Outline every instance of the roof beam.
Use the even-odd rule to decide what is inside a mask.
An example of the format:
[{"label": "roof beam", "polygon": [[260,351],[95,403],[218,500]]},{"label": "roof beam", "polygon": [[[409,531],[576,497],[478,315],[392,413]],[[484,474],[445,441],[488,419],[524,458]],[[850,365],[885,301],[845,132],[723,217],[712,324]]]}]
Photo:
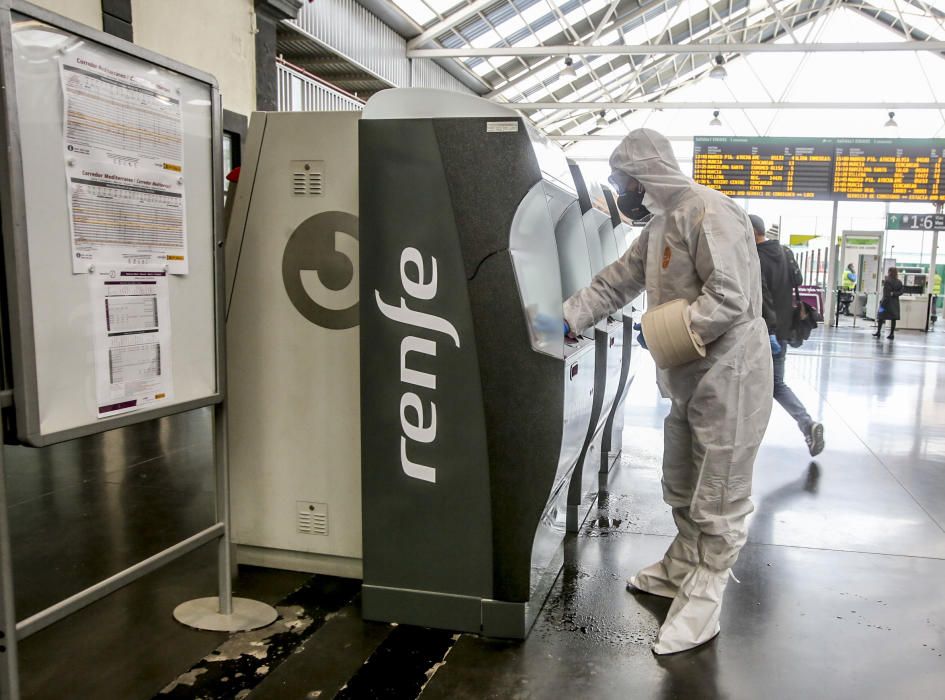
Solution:
[{"label": "roof beam", "polygon": [[787,23],[781,10],[775,3],[774,0],[767,0],[768,6],[773,10],[778,21],[778,26],[783,26],[791,38],[794,43],[800,43],[793,31],[793,27],[791,24]]},{"label": "roof beam", "polygon": [[553,56],[588,55],[716,54],[721,51],[737,53],[809,53],[882,52],[945,51],[945,41],[902,41],[896,42],[815,43],[776,44],[768,43],[745,43],[633,45],[567,45],[524,47],[462,48],[452,49],[414,49],[407,52],[408,58],[450,58],[473,57],[489,58],[509,56],[534,57]]},{"label": "roof beam", "polygon": [[598,111],[602,109],[609,110],[704,110],[741,109],[762,110],[803,109],[810,110],[823,109],[896,110],[941,110],[945,105],[941,102],[802,102],[784,101],[764,101],[742,102],[736,101],[696,102],[648,101],[607,102],[543,102],[521,103],[496,101],[497,104],[523,111],[540,110],[583,110]]},{"label": "roof beam", "polygon": [[[666,95],[698,78],[701,67],[707,70],[711,63],[708,55],[698,56],[693,54],[684,57],[676,56],[652,57],[648,67],[644,66],[640,70],[644,72],[661,71],[682,75],[681,79],[672,81],[671,85],[654,93],[649,88],[650,78],[639,83],[637,74],[620,78],[618,83],[627,89],[623,91],[619,101],[653,99],[665,99]],[[785,35],[785,28],[768,19],[757,21],[758,16],[765,11],[761,10],[743,15],[742,10],[736,11],[737,20],[732,17],[731,9],[724,21],[731,26],[735,26],[738,32],[746,32],[745,37],[757,31],[759,38],[754,41],[772,42]],[[798,0],[781,14],[796,30],[820,16],[825,7],[831,7],[822,0]],[[570,127],[562,126],[569,123],[588,125],[593,119],[593,111],[573,112],[573,116],[557,119],[552,128],[563,130]],[[725,32],[716,24],[706,32],[699,30],[692,41],[707,42]],[[691,67],[687,70],[679,66],[679,58],[684,58],[683,64],[691,62]],[[627,115],[631,110],[614,110],[621,115]],[[543,120],[537,124],[546,131],[548,127]],[[786,93],[774,100],[783,101],[788,97]],[[805,42],[812,36],[808,31]],[[801,7],[807,7],[805,11],[799,11]],[[803,60],[807,60],[809,53]]]},{"label": "roof beam", "polygon": [[[618,16],[611,16],[609,20],[600,23],[592,36],[589,44],[593,44],[604,33],[608,32],[612,29],[635,19],[640,15],[644,13],[660,7],[665,7],[665,0],[650,0],[646,2],[641,0],[641,4],[635,7],[624,15]],[[514,75],[508,82],[501,83],[484,97],[491,98],[511,88],[515,87],[535,73],[541,70],[554,60],[559,54],[546,56],[534,63],[526,70]],[[587,40],[586,35],[582,40]]]},{"label": "roof beam", "polygon": [[407,42],[408,52],[421,44],[431,40],[472,16],[484,10],[491,5],[495,4],[500,0],[475,0],[475,2],[462,6],[455,12],[443,18],[414,38]]},{"label": "roof beam", "polygon": [[[701,68],[708,68],[712,63],[709,55],[699,56],[693,54],[683,57],[683,67],[688,60],[692,62],[691,68],[687,70],[679,65],[680,56],[670,56],[654,57],[632,74],[620,77],[617,82],[622,90],[621,98],[618,102],[634,99],[634,92],[637,100],[665,98],[666,94],[670,93],[691,82]],[[723,20],[728,24],[737,26],[739,32],[746,29],[761,31],[764,37],[764,30],[770,23],[766,21],[760,22],[753,21],[758,14],[744,14],[750,8],[744,7],[734,12],[736,19],[729,15]],[[555,120],[550,128],[545,119],[536,123],[545,131],[549,128],[563,129],[566,123],[582,123],[592,118],[592,111],[574,112],[573,116]],[[727,31],[717,23],[713,23],[707,28],[699,29],[693,41],[706,42]],[[653,91],[649,90],[650,83],[654,80],[653,73],[664,73],[675,76],[670,85]],[[796,29],[818,15],[820,9],[793,17],[791,21]],[[779,31],[776,26],[771,36],[762,40],[771,42],[783,35],[783,28]],[[630,110],[614,110],[625,116]],[[647,75],[640,83],[640,76]],[[676,80],[680,75],[684,75],[681,80]]]}]

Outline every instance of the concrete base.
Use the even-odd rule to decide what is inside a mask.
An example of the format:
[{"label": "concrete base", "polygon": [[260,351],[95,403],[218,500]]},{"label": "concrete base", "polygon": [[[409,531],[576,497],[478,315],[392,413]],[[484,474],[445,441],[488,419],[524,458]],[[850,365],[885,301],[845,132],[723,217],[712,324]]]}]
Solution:
[{"label": "concrete base", "polygon": [[276,609],[264,603],[248,599],[233,597],[232,602],[232,613],[228,615],[221,614],[219,610],[219,597],[208,597],[188,601],[177,606],[173,613],[175,619],[182,624],[198,629],[211,631],[234,632],[258,629],[272,624],[278,616]]}]

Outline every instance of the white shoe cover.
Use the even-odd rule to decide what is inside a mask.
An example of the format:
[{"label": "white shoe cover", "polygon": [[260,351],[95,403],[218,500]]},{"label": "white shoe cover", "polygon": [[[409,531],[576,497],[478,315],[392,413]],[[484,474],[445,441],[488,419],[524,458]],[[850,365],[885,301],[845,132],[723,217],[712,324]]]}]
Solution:
[{"label": "white shoe cover", "polygon": [[718,571],[712,570],[700,564],[689,575],[681,585],[658,635],[653,650],[658,655],[675,653],[694,648],[714,638],[720,631],[719,621],[723,597],[730,574],[730,570]]},{"label": "white shoe cover", "polygon": [[668,549],[662,560],[644,568],[628,580],[628,584],[634,588],[643,592],[671,599],[675,598],[679,587],[698,563],[698,555],[696,543],[678,534]]},{"label": "white shoe cover", "polygon": [[645,593],[672,599],[676,596],[678,588],[673,584],[662,560],[646,567],[628,579],[629,586]]}]

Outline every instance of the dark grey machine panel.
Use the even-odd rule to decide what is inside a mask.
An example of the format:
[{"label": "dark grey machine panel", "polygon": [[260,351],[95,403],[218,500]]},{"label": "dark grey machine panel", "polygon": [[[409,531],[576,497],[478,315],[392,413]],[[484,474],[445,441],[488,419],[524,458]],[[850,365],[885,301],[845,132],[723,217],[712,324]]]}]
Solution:
[{"label": "dark grey machine panel", "polygon": [[[493,129],[490,117],[448,117],[430,118],[364,118],[360,125],[362,479],[364,542],[363,612],[366,618],[462,630],[504,637],[525,637],[560,568],[566,484],[575,467],[588,423],[593,395],[594,344],[586,339],[567,347],[560,331],[548,332],[562,316],[560,278],[575,274],[559,265],[547,193],[556,186],[542,171],[528,128],[514,115],[504,119],[505,129]],[[589,271],[586,248],[574,263]]]}]

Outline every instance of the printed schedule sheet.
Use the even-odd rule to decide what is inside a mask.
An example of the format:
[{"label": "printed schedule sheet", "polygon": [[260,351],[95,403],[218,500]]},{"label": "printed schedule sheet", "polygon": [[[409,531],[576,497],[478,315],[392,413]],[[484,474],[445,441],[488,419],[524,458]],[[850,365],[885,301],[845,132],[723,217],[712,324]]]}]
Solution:
[{"label": "printed schedule sheet", "polygon": [[77,50],[62,57],[60,65],[64,114],[64,152],[67,168],[74,273],[86,273],[97,264],[166,265],[169,274],[188,274],[183,152],[183,121],[179,89],[168,81],[90,51]]},{"label": "printed schedule sheet", "polygon": [[102,418],[132,411],[169,400],[172,394],[171,356],[170,345],[171,340],[167,275],[163,270],[113,267],[97,269],[90,277],[93,320],[97,407],[97,417]]}]

